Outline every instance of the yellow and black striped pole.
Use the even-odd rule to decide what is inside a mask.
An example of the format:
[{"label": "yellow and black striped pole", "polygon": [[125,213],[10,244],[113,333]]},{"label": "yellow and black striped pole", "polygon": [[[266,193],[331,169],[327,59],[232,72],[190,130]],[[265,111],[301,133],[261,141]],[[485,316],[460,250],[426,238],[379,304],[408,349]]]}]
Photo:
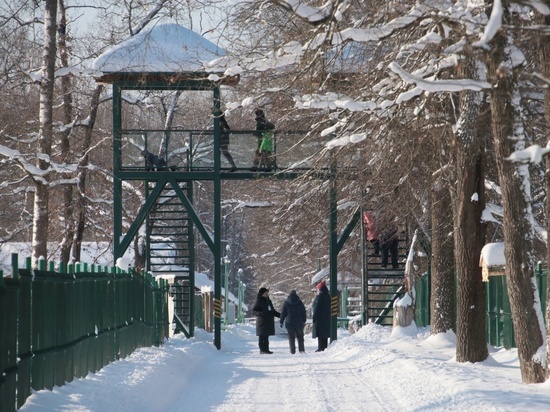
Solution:
[{"label": "yellow and black striped pole", "polygon": [[221,319],[222,313],[222,308],[221,299],[214,298],[213,301],[213,310],[214,318],[217,319]]}]

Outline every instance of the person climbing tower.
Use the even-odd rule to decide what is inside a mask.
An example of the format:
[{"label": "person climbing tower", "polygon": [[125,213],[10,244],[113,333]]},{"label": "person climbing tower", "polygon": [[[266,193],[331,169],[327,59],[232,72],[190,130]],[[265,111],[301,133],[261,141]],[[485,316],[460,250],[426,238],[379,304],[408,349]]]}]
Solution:
[{"label": "person climbing tower", "polygon": [[263,110],[259,109],[255,109],[255,115],[256,127],[257,147],[254,155],[253,164],[251,170],[254,171],[258,170],[260,163],[267,172],[274,167],[274,159],[272,155],[274,134],[273,131],[275,128],[274,124],[268,121]]},{"label": "person climbing tower", "polygon": [[373,210],[369,209],[364,211],[363,212],[363,221],[365,233],[365,240],[371,243],[373,248],[373,255],[380,255],[380,247],[379,238],[376,225],[375,215]]}]

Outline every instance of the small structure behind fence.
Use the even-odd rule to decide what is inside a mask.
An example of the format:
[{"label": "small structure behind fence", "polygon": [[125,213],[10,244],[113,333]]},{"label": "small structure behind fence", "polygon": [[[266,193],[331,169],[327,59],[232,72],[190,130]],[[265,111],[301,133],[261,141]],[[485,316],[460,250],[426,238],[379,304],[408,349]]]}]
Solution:
[{"label": "small structure behind fence", "polygon": [[[509,349],[516,346],[510,305],[506,283],[506,279],[504,275],[497,276],[489,276],[486,285],[487,298],[486,303],[486,316],[487,338],[488,344],[497,347],[502,347]],[[430,275],[426,273],[416,281],[415,287],[416,293],[415,320],[416,325],[422,327],[430,324],[430,292],[431,286],[430,279]],[[547,271],[542,269],[540,263],[535,270],[535,277],[537,284],[541,306],[543,316],[546,310],[547,278]],[[456,277],[455,279],[455,303],[456,301]]]},{"label": "small structure behind fence", "polygon": [[158,283],[151,275],[98,266],[60,264],[56,272],[54,262],[39,261],[38,269],[31,269],[31,259],[26,259],[26,269],[18,269],[18,258],[15,253],[12,257],[12,278],[4,278],[0,270],[0,385],[0,411],[12,411],[22,407],[32,390],[51,389],[98,370],[113,361],[127,356],[137,348],[162,344],[169,335],[168,300],[168,284],[162,280]]}]

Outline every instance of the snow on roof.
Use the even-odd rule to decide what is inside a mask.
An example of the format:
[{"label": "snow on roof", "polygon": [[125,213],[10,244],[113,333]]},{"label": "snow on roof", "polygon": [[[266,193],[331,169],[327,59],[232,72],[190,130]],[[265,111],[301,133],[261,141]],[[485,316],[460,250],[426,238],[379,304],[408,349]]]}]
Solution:
[{"label": "snow on roof", "polygon": [[104,73],[119,72],[190,72],[205,71],[205,64],[226,55],[226,51],[194,32],[182,26],[175,24],[160,24],[129,38],[113,48],[100,55],[93,63],[93,68]]},{"label": "snow on roof", "polygon": [[[496,243],[489,243],[484,246],[481,251],[480,262],[479,264],[482,269],[482,280],[486,282],[489,280],[489,276],[494,275],[500,275],[504,274],[502,269],[505,265],[505,257],[504,252],[505,248],[503,242]],[[491,274],[491,268],[493,269]]]},{"label": "snow on roof", "polygon": [[500,242],[496,243],[489,243],[484,246],[481,251],[480,266],[484,265],[489,266],[504,266],[506,262],[505,263],[504,247],[504,243]]}]

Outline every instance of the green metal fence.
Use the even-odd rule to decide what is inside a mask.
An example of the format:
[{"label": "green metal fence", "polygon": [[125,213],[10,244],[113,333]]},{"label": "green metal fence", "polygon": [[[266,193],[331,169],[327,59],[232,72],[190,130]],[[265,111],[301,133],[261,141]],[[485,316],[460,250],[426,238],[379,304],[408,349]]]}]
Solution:
[{"label": "green metal fence", "polygon": [[0,368],[3,372],[0,378],[0,411],[13,411],[22,406],[32,390],[51,389],[100,369],[114,360],[126,357],[139,347],[159,345],[169,336],[168,301],[168,286],[163,280],[159,283],[150,275],[123,272],[118,269],[83,265],[60,265],[59,270],[55,272],[53,263],[40,262],[38,269],[31,269],[30,259],[26,259],[26,269],[19,269],[16,254],[12,258],[12,278],[4,278],[0,275]]},{"label": "green metal fence", "polygon": [[[514,333],[509,300],[506,284],[506,280],[505,276],[490,276],[486,286],[487,295],[486,310],[487,340],[489,344],[498,347],[510,348],[515,347]],[[420,327],[426,326],[430,324],[430,274],[425,274],[416,281],[415,287],[416,293],[415,322]],[[535,270],[535,278],[537,283],[543,316],[545,314],[546,306],[547,271],[542,269],[540,263]],[[455,291],[456,289],[456,277],[455,279]]]}]

